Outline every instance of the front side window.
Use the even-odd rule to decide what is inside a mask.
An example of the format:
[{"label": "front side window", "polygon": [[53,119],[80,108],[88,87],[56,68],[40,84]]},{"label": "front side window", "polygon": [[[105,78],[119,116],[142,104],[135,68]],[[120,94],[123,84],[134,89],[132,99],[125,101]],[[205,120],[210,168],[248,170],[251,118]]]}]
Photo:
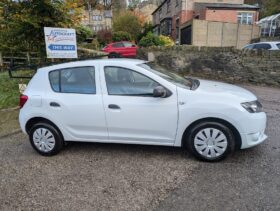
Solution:
[{"label": "front side window", "polygon": [[280,43],[279,43],[275,45],[279,48],[277,49],[280,49]]},{"label": "front side window", "polygon": [[241,24],[248,24],[252,25],[253,23],[253,13],[245,13],[241,12],[243,13],[238,13],[238,23]]},{"label": "front side window", "polygon": [[159,84],[145,75],[139,73],[132,70],[121,67],[113,67],[109,66],[111,67],[104,67],[105,77],[108,93],[110,95],[116,95],[137,96],[153,96],[153,91],[155,87],[159,86]]},{"label": "front side window", "polygon": [[191,79],[187,79],[173,72],[169,71],[165,68],[155,64],[151,63],[145,63],[137,65],[153,73],[170,82],[177,86],[188,89],[191,89],[193,84]]},{"label": "front side window", "polygon": [[128,42],[123,42],[124,47],[132,47],[134,45],[132,43]]},{"label": "front side window", "polygon": [[69,93],[90,94],[96,94],[95,73],[94,67],[79,67],[75,68],[71,68],[63,69],[52,71],[49,74],[49,78],[52,89],[56,92],[65,93]]},{"label": "front side window", "polygon": [[118,42],[120,43],[114,43],[112,46],[112,47],[117,48],[125,47],[124,46],[122,42]]}]

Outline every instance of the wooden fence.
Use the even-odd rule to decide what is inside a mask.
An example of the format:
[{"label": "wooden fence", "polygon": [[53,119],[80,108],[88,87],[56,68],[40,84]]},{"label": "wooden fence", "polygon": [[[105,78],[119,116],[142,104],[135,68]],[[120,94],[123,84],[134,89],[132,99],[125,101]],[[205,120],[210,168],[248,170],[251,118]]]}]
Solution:
[{"label": "wooden fence", "polygon": [[78,48],[78,52],[79,58],[77,59],[49,59],[45,57],[40,57],[38,53],[34,52],[26,52],[10,53],[0,52],[0,71],[4,71],[8,69],[8,68],[12,66],[29,65],[40,65],[56,63],[63,62],[71,61],[75,60],[90,59],[107,57],[107,54],[102,53],[104,52],[88,49],[82,48]]}]

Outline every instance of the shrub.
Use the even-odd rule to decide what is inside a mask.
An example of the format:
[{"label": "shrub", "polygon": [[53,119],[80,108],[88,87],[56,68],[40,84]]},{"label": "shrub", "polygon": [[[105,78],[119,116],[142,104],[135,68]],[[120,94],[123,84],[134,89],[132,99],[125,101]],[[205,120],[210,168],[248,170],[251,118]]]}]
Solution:
[{"label": "shrub", "polygon": [[113,31],[119,32],[117,31],[122,31],[126,32],[130,34],[133,40],[136,40],[137,36],[141,33],[142,29],[141,21],[139,17],[139,16],[130,11],[127,11],[120,13],[115,16],[114,15],[113,24]]},{"label": "shrub", "polygon": [[98,31],[97,34],[97,39],[100,44],[100,45],[104,46],[108,43],[112,42],[112,32],[111,30],[103,29],[105,30]]},{"label": "shrub", "polygon": [[170,37],[161,35],[159,36],[154,35],[150,32],[140,40],[139,45],[140,46],[144,47],[155,46],[173,46],[175,44],[173,40]]},{"label": "shrub", "polygon": [[100,45],[97,39],[98,38],[94,38],[91,43],[85,43],[78,45],[84,48],[96,50],[99,50],[100,49]]},{"label": "shrub", "polygon": [[76,27],[77,41],[79,43],[86,41],[86,39],[92,37],[93,35],[93,33],[90,28],[80,25]]},{"label": "shrub", "polygon": [[128,32],[118,31],[119,32],[114,32],[113,35],[113,40],[114,42],[123,41],[129,41],[133,40],[131,38],[131,36]]},{"label": "shrub", "polygon": [[153,25],[150,23],[145,23],[143,27],[142,33],[140,33],[137,37],[137,42],[138,42],[145,36],[149,33],[152,33],[153,31]]},{"label": "shrub", "polygon": [[174,41],[169,37],[168,36],[160,35],[159,38],[160,46],[171,46],[175,45]]},{"label": "shrub", "polygon": [[158,36],[154,35],[151,32],[146,35],[147,36],[142,37],[138,45],[142,47],[156,46],[160,45],[160,40]]}]

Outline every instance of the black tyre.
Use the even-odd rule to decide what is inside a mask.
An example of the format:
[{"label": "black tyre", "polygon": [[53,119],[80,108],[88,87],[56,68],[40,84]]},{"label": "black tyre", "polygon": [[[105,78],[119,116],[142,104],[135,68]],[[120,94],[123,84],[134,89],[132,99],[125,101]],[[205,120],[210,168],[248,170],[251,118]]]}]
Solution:
[{"label": "black tyre", "polygon": [[200,160],[211,162],[216,162],[221,160],[225,158],[234,151],[235,146],[234,137],[233,133],[228,127],[223,124],[216,122],[201,122],[194,126],[190,129],[188,134],[185,135],[186,140],[185,141],[187,149],[193,155]]},{"label": "black tyre", "polygon": [[54,127],[51,125],[47,123],[41,122],[42,123],[37,123],[30,129],[29,134],[29,139],[32,146],[38,153],[45,156],[49,156],[57,154],[62,148],[64,144],[63,138],[59,131]]},{"label": "black tyre", "polygon": [[117,53],[110,53],[108,56],[108,58],[121,58],[121,55]]}]

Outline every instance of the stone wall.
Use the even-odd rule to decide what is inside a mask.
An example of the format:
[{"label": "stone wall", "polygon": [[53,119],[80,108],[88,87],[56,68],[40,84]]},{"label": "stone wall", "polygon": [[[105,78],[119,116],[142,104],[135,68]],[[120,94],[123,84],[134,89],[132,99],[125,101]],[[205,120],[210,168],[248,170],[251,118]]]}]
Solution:
[{"label": "stone wall", "polygon": [[280,87],[280,51],[248,51],[250,50],[243,51],[230,48],[201,47],[187,46],[175,46],[171,47],[161,47],[139,48],[138,51],[138,58],[148,60],[148,54],[149,52],[149,57],[154,59],[154,62],[166,67],[171,71],[175,71],[181,74],[210,79],[219,80],[235,83],[249,83],[267,85]]}]

